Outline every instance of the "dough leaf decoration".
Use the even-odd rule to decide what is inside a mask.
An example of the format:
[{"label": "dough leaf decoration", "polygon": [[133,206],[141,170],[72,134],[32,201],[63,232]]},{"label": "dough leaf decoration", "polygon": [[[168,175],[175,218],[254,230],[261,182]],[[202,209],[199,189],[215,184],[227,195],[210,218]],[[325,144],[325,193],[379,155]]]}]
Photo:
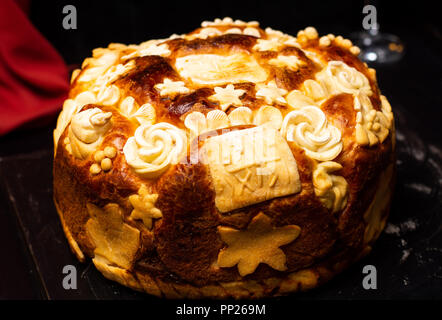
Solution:
[{"label": "dough leaf decoration", "polygon": [[113,203],[108,204],[102,208],[96,206],[88,202],[87,207],[90,217],[86,224],[86,231],[95,246],[94,254],[104,258],[112,264],[127,269],[131,268],[140,244],[140,231],[130,226],[124,222],[122,209],[117,204]]},{"label": "dough leaf decoration", "polygon": [[238,271],[241,276],[245,276],[254,272],[260,263],[264,263],[279,271],[283,271],[287,270],[286,261],[286,256],[283,251],[279,247],[290,243],[296,239],[300,234],[301,228],[295,225],[289,225],[282,227],[273,227],[271,224],[271,218],[262,213],[260,213],[252,219],[246,230],[239,230],[224,226],[218,227],[219,234],[222,240],[229,246],[219,252],[217,264],[221,267],[229,267],[238,266]]}]

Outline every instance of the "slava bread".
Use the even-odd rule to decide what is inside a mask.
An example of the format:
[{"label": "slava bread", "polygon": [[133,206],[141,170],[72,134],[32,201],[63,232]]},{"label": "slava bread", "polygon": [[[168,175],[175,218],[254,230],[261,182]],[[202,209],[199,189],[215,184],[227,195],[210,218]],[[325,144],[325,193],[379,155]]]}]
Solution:
[{"label": "slava bread", "polygon": [[309,26],[295,37],[268,28],[263,31],[256,22],[243,22],[225,18],[206,23],[191,33],[134,45],[115,44],[93,50],[93,56],[85,60],[81,69],[73,72],[69,98],[65,102],[54,133],[54,200],[67,238],[73,251],[82,262],[89,257],[104,276],[134,289],[169,298],[254,298],[274,296],[316,287],[368,253],[384,227],[388,212],[394,180],[394,122],[391,107],[378,88],[375,71],[357,59],[359,49],[348,40],[331,34],[319,37],[315,29]]}]

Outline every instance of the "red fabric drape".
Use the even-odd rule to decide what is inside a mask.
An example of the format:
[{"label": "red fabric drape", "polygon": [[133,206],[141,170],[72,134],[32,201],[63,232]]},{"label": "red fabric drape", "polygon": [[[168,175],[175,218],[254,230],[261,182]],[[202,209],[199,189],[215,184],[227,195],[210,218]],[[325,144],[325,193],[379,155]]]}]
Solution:
[{"label": "red fabric drape", "polygon": [[23,11],[11,0],[0,0],[0,136],[32,120],[55,113],[60,108],[67,94],[69,86],[67,68],[62,58],[50,44],[35,28],[30,22]]}]

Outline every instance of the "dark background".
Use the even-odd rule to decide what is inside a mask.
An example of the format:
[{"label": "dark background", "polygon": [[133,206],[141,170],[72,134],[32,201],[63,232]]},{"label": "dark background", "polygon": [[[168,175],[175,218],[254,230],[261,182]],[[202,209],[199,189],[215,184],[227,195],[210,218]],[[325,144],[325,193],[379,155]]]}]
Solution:
[{"label": "dark background", "polygon": [[[174,33],[180,34],[189,32],[198,27],[203,20],[212,20],[226,16],[245,21],[255,20],[260,22],[261,27],[269,27],[296,35],[297,31],[308,26],[315,26],[321,34],[334,33],[346,36],[350,33],[361,29],[363,15],[362,8],[366,2],[377,6],[378,20],[382,31],[394,33],[400,36],[410,34],[422,36],[429,32],[428,42],[432,36],[441,38],[440,30],[435,30],[435,24],[440,20],[440,12],[437,8],[437,1],[320,1],[316,0],[300,1],[259,0],[255,1],[226,0],[198,1],[185,0],[181,1],[158,0],[154,1],[137,1],[133,0],[123,1],[114,0],[104,1],[64,1],[35,1],[31,6],[31,19],[38,28],[54,45],[61,53],[68,63],[78,63],[88,56],[93,48],[100,46],[106,46],[111,42],[136,43],[155,38],[165,38]],[[67,4],[73,4],[77,8],[78,18],[78,29],[67,31],[62,28],[62,8]]]},{"label": "dark background", "polygon": [[[316,0],[300,1],[293,0],[289,1],[272,0],[262,1],[219,0],[197,1],[185,0],[181,1],[159,0],[153,1],[119,0],[97,1],[74,0],[48,1],[31,1],[30,18],[34,24],[62,55],[68,65],[78,65],[87,57],[91,56],[92,49],[102,46],[106,47],[110,42],[139,43],[147,39],[164,38],[174,33],[180,34],[189,32],[198,27],[203,20],[211,20],[228,16],[246,21],[257,20],[262,28],[269,27],[294,35],[307,26],[315,26],[320,35],[331,33],[348,37],[353,32],[362,30],[363,6],[368,3],[376,6],[381,31],[399,36],[406,46],[406,58],[393,65],[378,69],[379,85],[382,90],[400,99],[404,91],[408,96],[407,101],[411,108],[415,108],[420,121],[426,121],[429,129],[421,132],[424,137],[434,142],[440,142],[441,132],[437,119],[441,117],[442,101],[441,97],[442,77],[441,73],[442,39],[441,19],[442,12],[438,7],[438,1],[320,1]],[[71,4],[77,8],[78,21],[76,30],[66,30],[62,28],[63,6]],[[426,59],[420,50],[426,50],[431,57]],[[427,99],[430,91],[433,96],[435,100]]]},{"label": "dark background", "polygon": [[[189,1],[172,2],[167,0],[159,1],[63,1],[31,1],[30,16],[33,23],[61,54],[69,66],[74,66],[90,55],[93,48],[104,46],[111,42],[137,43],[153,38],[163,38],[175,33],[186,33],[198,27],[202,21],[228,16],[246,21],[257,20],[263,28],[268,27],[296,35],[297,31],[308,26],[315,26],[320,34],[334,33],[348,37],[351,32],[361,30],[363,1],[233,1],[218,0],[201,2]],[[426,160],[436,162],[436,167],[440,169],[442,102],[442,35],[440,25],[440,12],[437,7],[437,1],[371,1],[376,5],[381,31],[398,35],[405,43],[405,56],[401,61],[392,65],[377,67],[379,85],[382,91],[389,99],[404,131],[412,133],[410,137],[419,141],[410,146],[405,135],[404,150],[408,150],[407,155],[399,159],[408,165],[399,168],[398,183],[404,186],[415,183],[420,176],[430,188],[430,196],[422,197],[405,187],[396,193],[395,200],[398,204],[405,198],[414,199],[396,207],[398,212],[391,215],[394,222],[401,223],[401,217],[413,217],[419,207],[436,207],[437,212],[424,218],[431,220],[434,214],[440,214],[440,186],[442,173],[437,171],[420,172],[425,166],[424,162],[416,164],[411,158],[417,151],[432,150],[440,155]],[[37,276],[39,271],[33,260],[21,222],[15,215],[17,208],[11,194],[0,187],[0,299],[34,299],[45,298],[45,290]],[[52,148],[52,130],[55,126],[55,116],[43,123],[33,124],[0,138],[0,158],[4,163],[22,153],[45,152]],[[435,282],[420,282],[412,290],[392,289],[372,298],[441,298],[442,260],[440,253],[427,259],[431,265],[424,267],[436,270]],[[62,8],[68,4],[76,5],[78,17],[77,30],[63,30],[62,25],[63,15]],[[408,275],[421,267],[418,262],[397,268],[405,268]],[[436,219],[435,230],[420,230],[423,235],[427,232],[437,232],[442,229],[440,219]],[[368,297],[351,290],[343,299]],[[6,181],[13,173],[0,170],[0,179]],[[383,235],[387,247],[400,239],[393,239]],[[26,162],[26,170],[33,171],[32,161]],[[415,280],[398,276],[402,282]],[[303,296],[307,298],[315,298],[315,294]],[[38,179],[38,173],[34,172],[33,179]],[[386,260],[378,252],[377,258]],[[41,179],[51,179],[44,176],[42,171]],[[422,251],[426,244],[421,242]],[[353,272],[360,274],[360,268]],[[390,271],[397,267],[392,265]]]}]

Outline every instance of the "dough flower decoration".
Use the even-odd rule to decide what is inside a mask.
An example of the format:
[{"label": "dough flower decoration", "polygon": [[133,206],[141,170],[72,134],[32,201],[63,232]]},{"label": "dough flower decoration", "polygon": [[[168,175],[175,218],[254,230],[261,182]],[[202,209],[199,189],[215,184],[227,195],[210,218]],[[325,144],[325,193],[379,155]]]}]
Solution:
[{"label": "dough flower decoration", "polygon": [[297,145],[305,150],[307,156],[319,161],[325,161],[332,160],[339,155],[342,150],[341,132],[334,126],[328,122],[325,115],[321,109],[315,106],[308,106],[292,111],[285,116],[282,126],[281,131],[284,137],[289,141],[295,142]]},{"label": "dough flower decoration", "polygon": [[356,142],[361,145],[365,146],[366,145],[372,146],[378,143],[382,143],[387,137],[393,121],[393,116],[390,105],[385,97],[381,96],[382,107],[380,112],[374,109],[370,100],[365,94],[354,95],[354,109],[357,111],[356,116],[356,124],[355,128]]},{"label": "dough flower decoration", "polygon": [[278,55],[278,57],[269,60],[268,63],[274,66],[279,67],[286,67],[291,70],[296,72],[303,63],[297,56],[293,55],[288,56],[282,55]]},{"label": "dough flower decoration", "polygon": [[169,55],[170,55],[171,51],[169,49],[167,44],[154,44],[144,47],[142,44],[139,52],[140,56],[141,57],[149,55],[157,55],[165,57]]},{"label": "dough flower decoration", "polygon": [[301,230],[299,226],[293,225],[288,225],[281,227],[273,227],[271,223],[271,218],[262,213],[260,213],[252,219],[246,230],[239,230],[223,226],[218,227],[218,231],[222,240],[228,245],[227,248],[221,250],[218,255],[217,263],[219,267],[232,267],[237,265],[239,274],[243,277],[254,272],[260,263],[264,263],[276,270],[281,271],[287,270],[286,261],[286,255],[279,247],[293,242],[299,235]]},{"label": "dough flower decoration", "polygon": [[316,168],[313,172],[313,183],[316,196],[318,196],[322,204],[327,208],[335,212],[342,210],[347,205],[348,189],[348,185],[345,179],[341,176],[330,174],[333,172],[342,169],[342,165],[336,162],[331,161],[327,161],[318,164]]},{"label": "dough flower decoration", "polygon": [[279,50],[282,46],[289,46],[300,47],[300,45],[296,38],[277,30],[268,27],[265,29],[265,33],[268,39],[259,39],[253,49],[259,51],[275,51]]},{"label": "dough flower decoration", "polygon": [[54,139],[54,145],[57,146],[60,137],[68,125],[74,115],[79,112],[84,105],[96,103],[96,99],[95,95],[90,92],[86,91],[79,94],[73,99],[68,99],[64,102],[62,111],[58,117],[57,124],[56,128],[53,133]]},{"label": "dough flower decoration", "polygon": [[209,100],[219,102],[220,106],[223,111],[227,110],[231,106],[240,106],[243,104],[239,98],[247,91],[240,89],[235,89],[233,84],[228,84],[225,88],[219,87],[214,87],[215,94],[209,97]]},{"label": "dough flower decoration", "polygon": [[284,105],[287,103],[286,99],[283,97],[287,94],[287,90],[280,88],[278,88],[274,80],[273,80],[265,84],[258,84],[257,87],[256,97],[264,99],[266,103],[272,105],[270,104],[276,103]]},{"label": "dough flower decoration", "polygon": [[218,110],[213,110],[204,115],[203,113],[195,111],[187,115],[184,121],[184,125],[189,129],[192,137],[195,137],[205,132],[212,130],[226,128],[232,126],[253,124],[258,126],[266,123],[271,127],[277,129],[281,127],[283,117],[279,109],[272,106],[262,106],[254,115],[250,108],[246,107],[242,107],[236,108],[227,115],[224,111]]},{"label": "dough flower decoration", "polygon": [[119,108],[121,113],[126,117],[132,120],[134,120],[139,124],[154,124],[156,121],[156,111],[154,107],[149,103],[143,104],[140,108],[133,97],[128,96],[121,102]]},{"label": "dough flower decoration", "polygon": [[127,162],[134,170],[137,174],[145,178],[156,178],[169,168],[173,164],[177,164],[187,149],[187,139],[184,131],[168,123],[161,122],[153,125],[147,124],[143,124],[136,129],[134,136],[129,138],[124,146],[123,151]]},{"label": "dough flower decoration", "polygon": [[185,83],[182,81],[173,81],[167,78],[165,78],[163,82],[164,83],[157,84],[153,87],[158,90],[159,90],[160,94],[161,97],[168,96],[172,97],[172,98],[179,94],[185,94],[190,92],[189,88],[185,87]]},{"label": "dough flower decoration", "polygon": [[73,116],[71,123],[68,130],[68,144],[66,147],[77,159],[85,159],[99,147],[102,142],[103,138],[106,133],[112,126],[111,122],[112,112],[104,112],[98,108],[92,108],[80,112]]},{"label": "dough flower decoration", "polygon": [[161,210],[160,210],[154,206],[158,198],[158,194],[150,194],[146,186],[142,185],[138,191],[138,194],[133,195],[129,196],[129,201],[133,207],[130,217],[130,219],[135,220],[142,220],[147,229],[152,229],[152,220],[162,218]]},{"label": "dough flower decoration", "polygon": [[341,61],[329,61],[327,67],[316,75],[316,79],[322,83],[330,94],[338,94],[343,93],[356,94],[361,93],[370,96],[372,92],[368,79],[360,72],[354,68],[349,66]]},{"label": "dough flower decoration", "polygon": [[133,46],[136,50],[130,54],[126,55],[121,58],[123,60],[131,59],[135,57],[140,57],[152,55],[156,55],[165,57],[169,56],[171,52],[169,49],[168,45],[164,43],[162,44],[160,43],[164,40],[152,40],[141,43],[139,46]]},{"label": "dough flower decoration", "polygon": [[281,42],[280,42],[278,38],[272,38],[270,39],[258,39],[257,42],[253,48],[253,50],[260,51],[278,51],[284,44]]}]

